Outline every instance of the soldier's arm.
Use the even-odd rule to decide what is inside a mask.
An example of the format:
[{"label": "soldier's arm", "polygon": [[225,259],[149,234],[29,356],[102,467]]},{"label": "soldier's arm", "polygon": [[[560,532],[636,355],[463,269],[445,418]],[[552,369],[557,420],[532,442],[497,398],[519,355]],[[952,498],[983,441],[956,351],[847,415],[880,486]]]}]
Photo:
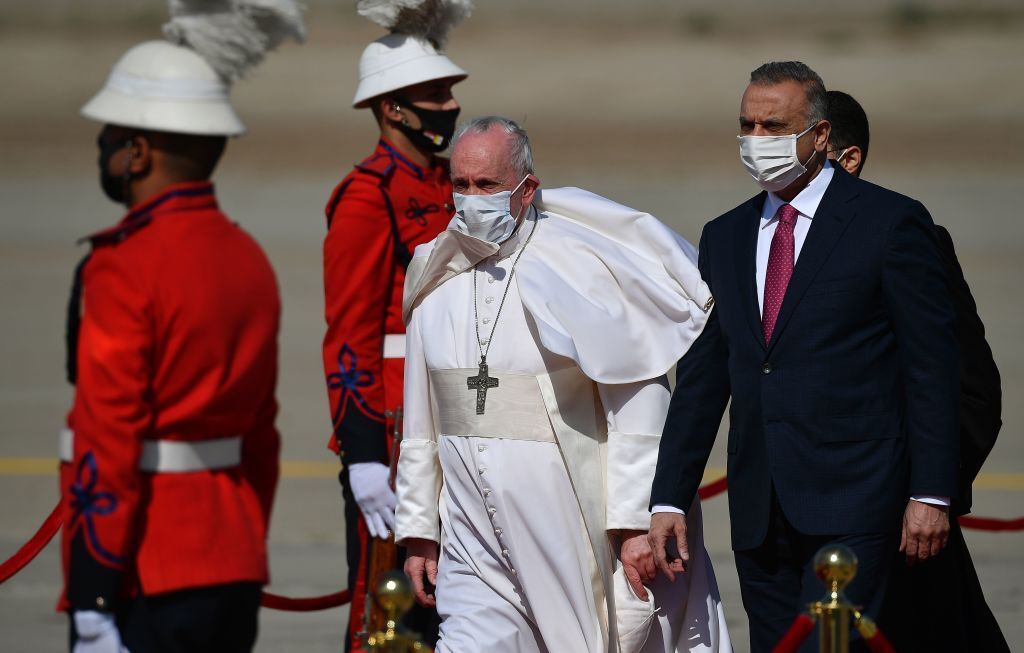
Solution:
[{"label": "soldier's arm", "polygon": [[342,454],[345,464],[387,461],[384,393],[382,384],[384,324],[395,272],[392,237],[383,198],[378,188],[365,183],[352,183],[345,191],[342,197],[328,207],[330,224],[323,251],[325,306],[327,329],[323,344],[323,359],[333,427],[332,448]]},{"label": "soldier's arm", "polygon": [[150,401],[154,329],[149,298],[136,271],[113,251],[99,251],[93,255],[84,272],[85,298],[77,358],[78,376],[74,409],[73,481],[63,489],[64,500],[69,510],[64,533],[72,541],[67,595],[73,610],[113,610],[123,570],[129,563],[136,544],[134,536],[139,515],[140,477],[139,466],[143,437],[153,418]]}]

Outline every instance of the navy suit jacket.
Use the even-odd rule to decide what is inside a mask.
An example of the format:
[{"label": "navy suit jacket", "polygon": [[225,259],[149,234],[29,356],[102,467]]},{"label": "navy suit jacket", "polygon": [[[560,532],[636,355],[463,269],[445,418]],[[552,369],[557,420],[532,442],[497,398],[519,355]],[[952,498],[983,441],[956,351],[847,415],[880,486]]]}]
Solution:
[{"label": "navy suit jacket", "polygon": [[733,549],[742,550],[761,546],[767,531],[773,487],[786,518],[798,531],[810,535],[838,535],[896,530],[909,495],[956,496],[959,375],[953,313],[935,243],[933,221],[921,203],[836,170],[813,219],[793,271],[770,343],[764,340],[756,293],[755,258],[764,192],[706,225],[700,243],[699,267],[715,298],[715,307],[703,333],[677,365],[677,382],[664,429],[651,502],[688,508],[696,492],[726,406],[731,397],[728,443],[728,475]]}]

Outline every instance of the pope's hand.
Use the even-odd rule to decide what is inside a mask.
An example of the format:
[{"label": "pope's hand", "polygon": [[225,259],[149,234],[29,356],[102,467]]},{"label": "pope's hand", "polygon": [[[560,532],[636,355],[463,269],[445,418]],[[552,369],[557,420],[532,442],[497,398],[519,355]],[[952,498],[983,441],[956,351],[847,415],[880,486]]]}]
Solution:
[{"label": "pope's hand", "polygon": [[937,555],[947,544],[949,533],[948,507],[910,500],[905,511],[901,538],[900,551],[906,554],[907,564],[912,565]]},{"label": "pope's hand", "polygon": [[[686,572],[689,560],[686,519],[684,515],[672,512],[659,512],[652,515],[651,526],[648,536],[656,566],[671,580],[675,581],[675,574]],[[667,547],[669,538],[675,539],[679,557],[669,558]]]},{"label": "pope's hand", "polygon": [[390,485],[390,471],[387,466],[377,462],[352,464],[349,468],[349,482],[354,497],[362,513],[370,536],[386,540],[394,529],[395,519],[396,496]]},{"label": "pope's hand", "polygon": [[423,607],[436,607],[436,602],[434,594],[434,586],[437,580],[439,549],[439,544],[431,540],[415,538],[411,538],[405,541],[407,555],[404,567],[405,574],[411,579],[416,600]]},{"label": "pope's hand", "polygon": [[647,533],[642,531],[624,531],[620,534],[622,541],[620,558],[626,578],[637,597],[646,602],[648,596],[644,584],[653,581],[656,574],[653,553],[647,537]]},{"label": "pope's hand", "polygon": [[94,611],[74,611],[73,616],[77,638],[71,653],[129,653],[123,645],[113,615],[109,613]]}]

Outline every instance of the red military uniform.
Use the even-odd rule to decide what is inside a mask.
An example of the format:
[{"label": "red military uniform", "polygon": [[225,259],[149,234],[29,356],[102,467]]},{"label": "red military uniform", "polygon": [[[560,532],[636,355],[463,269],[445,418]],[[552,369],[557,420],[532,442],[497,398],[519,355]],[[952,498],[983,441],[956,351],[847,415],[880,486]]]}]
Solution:
[{"label": "red military uniform", "polygon": [[[330,447],[342,456],[344,465],[367,462],[388,463],[393,422],[389,415],[402,404],[405,329],[401,309],[406,266],[416,245],[430,241],[447,226],[453,212],[451,183],[446,159],[435,158],[427,169],[409,160],[382,138],[373,154],[357,165],[336,188],[326,208],[328,231],[324,244],[324,277],[327,330],[322,349],[333,427]],[[359,552],[365,548],[368,535],[350,492],[345,488],[350,586],[354,589],[351,623],[356,624],[364,613],[365,575],[357,571],[365,561]]]},{"label": "red military uniform", "polygon": [[[117,226],[91,237],[93,252],[79,271],[82,294],[81,323],[69,328],[69,343],[77,343],[77,355],[69,360],[69,372],[77,371],[77,387],[67,426],[73,433],[72,460],[62,470],[62,493],[67,512],[63,537],[66,582],[63,609],[112,609],[117,598],[139,593],[149,595],[229,583],[269,581],[265,538],[278,475],[279,437],[275,427],[279,297],[274,273],[258,244],[219,210],[210,182],[175,184],[132,210]],[[70,314],[77,317],[77,301]]]}]

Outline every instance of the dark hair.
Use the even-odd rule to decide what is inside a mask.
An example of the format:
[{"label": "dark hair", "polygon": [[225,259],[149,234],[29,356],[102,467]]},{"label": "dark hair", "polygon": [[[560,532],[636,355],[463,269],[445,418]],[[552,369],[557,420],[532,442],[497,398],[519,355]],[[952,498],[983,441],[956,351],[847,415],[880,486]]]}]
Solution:
[{"label": "dark hair", "polygon": [[150,145],[163,151],[165,163],[170,173],[180,180],[205,180],[211,177],[226,147],[227,138],[223,136],[212,136],[165,132],[154,130],[146,130],[139,133],[150,140]]},{"label": "dark hair", "polygon": [[790,81],[798,82],[804,87],[809,108],[809,112],[807,117],[809,125],[825,119],[827,103],[825,86],[820,76],[804,63],[796,61],[770,62],[764,64],[752,72],[750,76],[750,83],[760,85],[772,85]]},{"label": "dark hair", "polygon": [[829,144],[833,150],[842,150],[852,146],[858,146],[861,151],[861,170],[867,158],[870,140],[869,123],[865,112],[861,105],[849,94],[839,91],[827,91],[827,118],[831,124],[831,131],[829,139]]}]

